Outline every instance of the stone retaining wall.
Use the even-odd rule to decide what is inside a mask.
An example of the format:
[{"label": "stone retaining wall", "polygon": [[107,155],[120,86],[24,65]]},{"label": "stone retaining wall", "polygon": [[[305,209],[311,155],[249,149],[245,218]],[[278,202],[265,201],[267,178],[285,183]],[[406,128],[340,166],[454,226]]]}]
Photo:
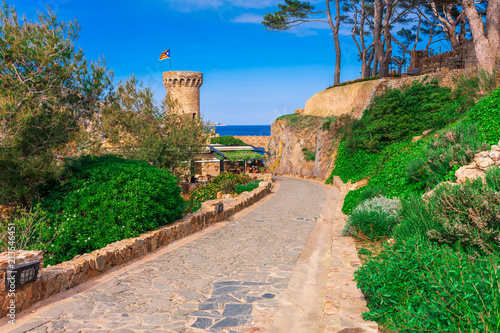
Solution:
[{"label": "stone retaining wall", "polygon": [[239,139],[246,143],[246,144],[254,146],[263,148],[267,150],[268,148],[269,142],[271,138],[270,136],[235,136],[235,138]]},{"label": "stone retaining wall", "polygon": [[[156,230],[144,233],[138,237],[126,239],[110,244],[103,248],[90,253],[78,256],[73,259],[51,267],[43,268],[40,272],[39,278],[34,282],[18,287],[13,298],[6,289],[4,276],[8,263],[7,253],[0,254],[0,303],[2,307],[0,313],[0,318],[8,314],[8,307],[11,303],[11,299],[15,299],[16,313],[25,310],[35,303],[80,284],[114,267],[130,261],[187,236],[218,222],[226,220],[231,216],[267,196],[271,191],[272,181],[263,181],[259,187],[250,192],[245,192],[236,198],[221,200],[213,200],[203,203],[200,211],[189,214],[179,221],[162,227]],[[24,251],[21,259],[21,253],[16,254],[16,264],[35,260],[23,260],[28,258],[40,260],[41,253]],[[225,206],[222,213],[217,214],[216,207],[220,202]]]},{"label": "stone retaining wall", "polygon": [[465,41],[459,46],[452,50],[436,55],[424,58],[421,61],[421,73],[425,74],[462,68],[477,68],[477,60],[476,60],[474,44],[472,39]]}]

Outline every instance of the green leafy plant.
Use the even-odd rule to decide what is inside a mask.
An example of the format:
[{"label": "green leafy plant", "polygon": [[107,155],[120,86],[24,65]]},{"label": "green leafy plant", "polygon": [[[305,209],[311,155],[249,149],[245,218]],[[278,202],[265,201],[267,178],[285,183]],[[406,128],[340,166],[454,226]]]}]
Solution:
[{"label": "green leafy plant", "polygon": [[470,111],[469,116],[471,122],[477,123],[479,129],[479,133],[484,137],[489,144],[497,144],[500,139],[500,88],[497,89],[488,96],[479,101]]},{"label": "green leafy plant", "polygon": [[189,199],[188,206],[191,211],[195,211],[201,209],[201,203],[208,200],[213,200],[217,198],[217,193],[222,191],[226,191],[226,193],[233,193],[238,185],[247,184],[253,180],[246,174],[242,175],[238,175],[228,172],[224,172],[217,176],[204,186],[194,190]]},{"label": "green leafy plant", "polygon": [[380,151],[386,146],[394,142],[399,142],[410,139],[426,130],[434,128],[440,128],[458,119],[461,113],[459,100],[453,98],[451,89],[439,86],[435,81],[425,83],[416,83],[403,90],[393,89],[388,89],[381,95],[375,98],[372,104],[361,119],[353,125],[352,135],[348,136],[348,147],[353,148],[361,148],[365,150],[375,152]]},{"label": "green leafy plant", "polygon": [[377,321],[388,332],[469,332],[473,333],[490,332],[498,332],[500,325],[500,259],[497,255],[487,256],[474,261],[468,260],[467,254],[455,249],[409,240],[405,242],[398,242],[392,247],[386,247],[379,256],[372,259],[355,272],[355,280],[367,299],[369,312],[363,314],[364,319]]},{"label": "green leafy plant", "polygon": [[[70,161],[66,168],[61,181],[45,188],[43,198],[34,211],[44,216],[46,226],[38,236],[37,243],[44,246],[46,264],[53,264],[71,259],[75,256],[95,250],[122,239],[137,236],[144,232],[172,222],[181,217],[185,211],[185,201],[180,197],[181,190],[177,183],[177,178],[166,171],[142,161],[128,160],[110,155],[98,157],[87,156]],[[53,239],[51,246],[45,246],[46,243]]]},{"label": "green leafy plant", "polygon": [[360,149],[354,151],[347,149],[347,141],[342,141],[339,145],[334,169],[332,171],[330,178],[331,179],[335,176],[339,176],[343,182],[351,181],[352,182],[356,182],[365,178],[370,174],[379,157],[377,154],[365,151]]},{"label": "green leafy plant", "polygon": [[225,136],[213,137],[210,139],[211,144],[215,144],[234,145],[246,145],[246,143],[240,139],[236,138],[233,136],[227,135],[229,136]]},{"label": "green leafy plant", "polygon": [[307,161],[315,161],[315,153],[311,151],[307,148],[303,148],[302,151],[304,155],[304,159]]},{"label": "green leafy plant", "polygon": [[[241,161],[254,159],[261,160],[266,158],[266,156],[253,151],[228,151],[223,153],[225,154],[227,160],[234,161]],[[221,156],[218,156],[219,159],[225,159]]]},{"label": "green leafy plant", "polygon": [[235,190],[236,193],[239,194],[243,193],[248,191],[249,192],[258,187],[259,187],[259,185],[262,180],[257,180],[246,184],[242,184],[236,185]]},{"label": "green leafy plant", "polygon": [[455,125],[449,127],[440,132],[435,140],[430,141],[425,148],[425,157],[418,158],[410,162],[407,167],[407,176],[411,181],[424,184],[430,189],[440,182],[446,180],[453,180],[453,174],[448,174],[452,171],[457,170],[460,166],[469,164],[473,159],[476,153],[488,148],[484,140],[478,130],[478,125],[462,121]]},{"label": "green leafy plant", "polygon": [[486,170],[485,175],[485,179],[488,186],[489,187],[493,190],[497,192],[500,192],[500,167],[498,166],[491,166]]}]

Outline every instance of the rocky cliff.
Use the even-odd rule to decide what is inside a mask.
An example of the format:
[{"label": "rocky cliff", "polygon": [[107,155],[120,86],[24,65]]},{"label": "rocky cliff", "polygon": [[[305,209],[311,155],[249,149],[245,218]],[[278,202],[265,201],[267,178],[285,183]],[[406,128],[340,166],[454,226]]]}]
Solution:
[{"label": "rocky cliff", "polygon": [[333,165],[333,155],[338,144],[337,136],[338,122],[327,118],[299,115],[301,114],[294,114],[279,118],[272,124],[271,131],[271,139],[269,145],[269,149],[271,156],[267,163],[273,172],[278,175],[290,175],[308,178],[313,178],[326,179],[328,176]]},{"label": "rocky cliff", "polygon": [[306,102],[303,114],[321,117],[328,117],[339,116],[347,114],[351,114],[355,117],[359,117],[364,108],[371,93],[379,84],[382,80],[370,80],[372,81],[359,82],[347,85],[327,89],[317,93]]}]

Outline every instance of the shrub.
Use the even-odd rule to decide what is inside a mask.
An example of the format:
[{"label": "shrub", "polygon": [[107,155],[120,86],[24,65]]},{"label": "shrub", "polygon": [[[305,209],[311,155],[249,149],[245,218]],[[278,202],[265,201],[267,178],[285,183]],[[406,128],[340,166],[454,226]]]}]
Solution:
[{"label": "shrub", "polygon": [[428,241],[428,231],[437,228],[437,223],[434,218],[433,213],[428,209],[428,205],[424,200],[423,202],[421,195],[413,194],[404,199],[401,200],[401,208],[400,213],[401,219],[401,223],[395,227],[393,235],[397,242],[404,242],[410,239],[416,239],[420,241]]},{"label": "shrub", "polygon": [[485,179],[488,186],[493,190],[497,192],[500,192],[500,167],[496,166],[491,166],[486,170],[485,175]]},{"label": "shrub", "polygon": [[352,182],[356,182],[367,177],[373,169],[373,166],[377,163],[379,155],[359,149],[354,151],[347,149],[347,141],[342,141],[339,145],[335,162],[335,166],[330,176],[330,180],[335,176],[339,176],[343,182],[351,181]]},{"label": "shrub", "polygon": [[185,204],[180,195],[181,190],[177,183],[177,179],[168,172],[143,161],[128,160],[109,155],[98,157],[87,156],[71,161],[64,172],[62,181],[51,188],[45,188],[46,194],[40,202],[40,206],[35,211],[44,212],[47,226],[37,241],[42,244],[55,238],[50,247],[45,247],[47,264],[53,264],[68,260],[79,254],[90,252],[122,239],[137,236],[144,232],[172,222],[182,216],[185,211]]},{"label": "shrub", "polygon": [[302,151],[304,155],[304,159],[307,161],[315,161],[315,153],[311,151],[307,148],[303,148]]},{"label": "shrub", "polygon": [[259,183],[263,180],[258,180],[251,182],[252,183],[236,185],[235,189],[235,193],[240,194],[247,191],[249,192],[258,187],[259,187]]},{"label": "shrub", "polygon": [[364,320],[374,320],[384,327],[387,332],[498,332],[500,325],[500,258],[496,255],[481,258],[475,261],[468,261],[465,253],[450,248],[420,243],[412,240],[404,243],[397,242],[394,247],[386,247],[381,254],[364,265],[355,272],[355,279],[359,287],[367,297],[369,312],[363,314]]},{"label": "shrub", "polygon": [[445,125],[458,119],[460,115],[460,101],[453,98],[450,88],[438,86],[437,82],[413,84],[402,91],[395,89],[388,89],[381,95],[375,98],[371,106],[365,113],[361,120],[353,125],[353,131],[348,140],[349,146],[375,152],[380,151],[386,146],[392,143],[411,139],[415,135],[420,134],[425,130],[433,128],[441,128]]},{"label": "shrub", "polygon": [[213,137],[210,139],[211,144],[215,144],[234,145],[245,145],[247,144],[240,139],[236,138],[233,136],[227,135],[229,136],[225,136]]},{"label": "shrub", "polygon": [[[11,216],[4,218],[0,217],[0,252],[7,252],[9,247],[17,249],[26,249],[39,250],[43,249],[43,246],[37,242],[38,236],[46,226],[46,219],[43,212],[38,209],[29,210],[18,207]],[[48,240],[48,243],[42,244],[44,245],[50,245],[52,240]]]},{"label": "shrub", "polygon": [[453,94],[455,98],[461,98],[462,109],[468,110],[473,107],[477,100],[480,99],[482,94],[491,92],[491,91],[496,89],[496,79],[494,74],[491,74],[484,70],[479,70],[476,75],[461,75],[455,78]]},{"label": "shrub", "polygon": [[440,243],[451,244],[460,243],[465,249],[469,249],[483,253],[488,253],[498,250],[500,245],[500,213],[500,197],[498,193],[485,186],[479,178],[474,181],[466,183],[458,186],[440,187],[436,189],[430,203],[430,208],[439,223],[439,227],[428,232],[429,239]]},{"label": "shrub", "polygon": [[380,186],[372,186],[368,185],[355,190],[349,191],[344,199],[344,203],[342,209],[343,213],[347,215],[351,214],[351,212],[355,209],[357,205],[367,200],[380,196],[386,196],[386,191],[384,187]]},{"label": "shrub", "polygon": [[500,139],[500,87],[489,95],[481,100],[473,107],[469,113],[470,120],[473,122],[478,124],[480,134],[484,137],[489,144],[497,144]]},{"label": "shrub", "polygon": [[[472,161],[476,153],[480,151],[488,148],[478,130],[477,124],[472,124],[464,122],[458,124],[450,127],[439,133],[436,139],[426,144],[425,151],[425,157],[417,158],[407,165],[407,176],[414,182],[420,182],[431,188],[440,182],[446,180],[454,180],[454,173],[460,166],[468,164]],[[452,171],[451,175],[448,174]]]},{"label": "shrub", "polygon": [[[460,185],[452,186],[440,186],[434,189],[434,193],[428,202],[419,202],[417,198],[413,198],[404,204],[401,212],[402,220],[401,224],[396,230],[395,235],[398,240],[404,240],[418,236],[440,244],[446,244],[450,246],[459,245],[466,251],[472,254],[488,254],[499,250],[500,244],[500,197],[496,191],[484,185],[480,179]],[[490,182],[499,182],[498,173],[489,174]]]},{"label": "shrub", "polygon": [[400,207],[399,199],[390,199],[383,197],[376,197],[366,201],[361,204],[352,212],[347,221],[342,233],[348,235],[361,239],[378,240],[389,237],[392,233],[394,226],[398,223],[399,219],[398,211]]},{"label": "shrub", "polygon": [[248,183],[252,180],[249,176],[245,174],[241,175],[237,175],[229,172],[224,172],[219,175],[213,179],[206,185],[195,190],[193,192],[190,197],[188,204],[191,211],[195,211],[201,209],[201,203],[208,200],[213,200],[217,198],[217,193],[221,191],[227,193],[231,193],[235,191],[235,187],[240,184],[244,184]]}]

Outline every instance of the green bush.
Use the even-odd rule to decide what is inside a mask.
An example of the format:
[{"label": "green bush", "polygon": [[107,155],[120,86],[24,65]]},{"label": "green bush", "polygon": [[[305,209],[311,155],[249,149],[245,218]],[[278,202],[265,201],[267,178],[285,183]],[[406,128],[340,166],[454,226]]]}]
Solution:
[{"label": "green bush", "polygon": [[302,151],[304,155],[304,159],[307,161],[315,161],[315,153],[311,151],[307,148],[303,148]]},{"label": "green bush", "polygon": [[68,260],[79,254],[90,252],[122,239],[137,236],[144,232],[172,222],[182,216],[185,211],[185,201],[180,197],[181,190],[177,183],[177,179],[168,172],[143,161],[128,160],[108,155],[99,157],[91,157],[87,156],[71,161],[64,172],[62,181],[50,188],[45,188],[45,195],[36,210],[43,212],[47,225],[37,242],[43,244],[53,240],[51,246],[46,248],[45,263],[53,264]]},{"label": "green bush", "polygon": [[372,104],[359,121],[353,125],[352,133],[348,139],[348,147],[359,148],[374,152],[380,151],[392,143],[408,140],[428,129],[441,128],[459,118],[461,114],[460,99],[453,98],[451,88],[441,87],[435,82],[413,84],[402,91],[397,89],[388,89],[381,95],[375,98]]},{"label": "green bush", "polygon": [[213,137],[210,139],[211,144],[215,144],[234,145],[246,145],[246,143],[240,139],[236,138],[233,136],[227,135],[229,136],[225,136]]},{"label": "green bush", "polygon": [[472,161],[476,153],[488,148],[478,130],[477,124],[473,124],[461,122],[456,125],[448,127],[439,133],[437,138],[426,144],[425,151],[425,157],[421,157],[413,160],[407,166],[407,176],[411,181],[424,184],[430,188],[445,180],[455,181],[454,173],[460,166],[468,164]]},{"label": "green bush", "polygon": [[[483,184],[481,178],[459,185],[452,186],[448,185],[439,186],[434,189],[434,193],[427,202],[420,201],[416,198],[411,198],[408,202],[403,204],[403,208],[401,212],[402,222],[396,229],[395,236],[398,241],[404,241],[415,237],[426,238],[430,241],[451,246],[460,245],[464,250],[473,255],[479,254],[483,255],[498,251],[500,246],[500,197],[497,191]],[[489,172],[489,183],[500,183],[500,172]]]},{"label": "green bush", "polygon": [[468,260],[465,253],[447,247],[425,244],[410,240],[384,249],[381,254],[364,265],[355,272],[355,281],[367,298],[369,311],[363,314],[363,319],[377,321],[388,332],[465,332],[469,333],[498,332],[500,327],[500,258],[496,255],[479,258],[476,262]]},{"label": "green bush", "polygon": [[[367,187],[382,186],[388,196],[404,198],[414,194],[422,194],[440,182],[447,180],[455,181],[454,173],[461,165],[468,164],[473,158],[476,153],[487,148],[477,131],[477,125],[462,122],[448,126],[437,134],[437,138],[430,137],[414,142],[396,142],[386,147],[378,154],[370,153],[373,157],[373,163],[358,174],[371,178]],[[356,156],[363,156],[360,149],[355,150],[356,154],[350,154],[346,151],[340,149],[336,162],[340,170],[345,170],[344,176],[355,177],[356,173],[348,174],[358,166],[349,168],[349,163],[356,166]],[[360,189],[358,193],[349,193],[345,199],[343,209],[344,213],[348,214],[363,200],[359,197],[364,190]]]},{"label": "green bush", "polygon": [[351,212],[355,209],[357,205],[367,200],[380,196],[386,196],[386,191],[384,187],[380,186],[375,186],[367,185],[356,190],[350,191],[347,194],[344,199],[344,203],[342,209],[343,213],[347,215],[351,214]]},{"label": "green bush", "polygon": [[386,197],[375,197],[362,203],[353,210],[347,221],[342,233],[359,239],[376,241],[382,239],[390,237],[393,229],[397,224],[399,220],[399,215],[398,213],[400,206],[399,200],[384,198]]},{"label": "green bush", "polygon": [[485,175],[485,179],[488,186],[489,187],[493,190],[497,192],[500,192],[500,167],[496,166],[491,166],[486,170]]},{"label": "green bush", "polygon": [[471,121],[478,124],[480,134],[484,137],[489,144],[497,144],[500,139],[500,87],[488,96],[479,101],[469,112],[469,116]]},{"label": "green bush", "polygon": [[242,184],[236,185],[235,189],[235,193],[240,194],[247,191],[249,192],[258,187],[259,187],[259,183],[263,180],[257,180],[246,184]]},{"label": "green bush", "polygon": [[334,169],[333,169],[329,179],[333,179],[333,176],[339,176],[343,182],[350,181],[354,183],[367,177],[373,169],[374,166],[378,161],[379,156],[377,154],[364,151],[365,150],[358,149],[354,151],[347,149],[347,141],[342,141],[339,145]]},{"label": "green bush", "polygon": [[217,193],[222,191],[226,193],[230,193],[234,192],[237,185],[249,183],[251,179],[248,175],[244,174],[242,175],[238,175],[228,172],[224,172],[219,175],[213,179],[206,185],[202,187],[198,188],[192,192],[188,205],[191,211],[195,211],[201,209],[201,203],[208,200],[213,200],[217,198]]}]

